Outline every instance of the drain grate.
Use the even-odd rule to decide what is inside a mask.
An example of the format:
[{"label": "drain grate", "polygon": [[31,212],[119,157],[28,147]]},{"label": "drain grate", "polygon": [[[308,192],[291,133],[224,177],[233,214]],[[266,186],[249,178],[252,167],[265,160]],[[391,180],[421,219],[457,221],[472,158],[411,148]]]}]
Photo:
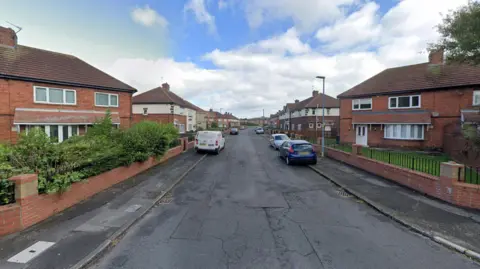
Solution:
[{"label": "drain grate", "polygon": [[173,201],[173,197],[172,192],[169,192],[157,203],[162,204],[169,204]]},{"label": "drain grate", "polygon": [[338,195],[345,198],[349,198],[353,197],[353,196],[343,189],[338,189],[337,192]]}]

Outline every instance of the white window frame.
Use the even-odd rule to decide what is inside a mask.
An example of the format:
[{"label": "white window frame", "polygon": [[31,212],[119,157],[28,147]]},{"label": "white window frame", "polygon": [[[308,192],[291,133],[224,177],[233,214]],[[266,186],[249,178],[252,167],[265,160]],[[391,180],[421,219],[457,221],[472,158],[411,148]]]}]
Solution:
[{"label": "white window frame", "polygon": [[[388,108],[391,109],[403,109],[420,108],[421,106],[421,95],[411,95],[407,96],[399,96],[389,97],[388,100]],[[401,98],[402,97],[409,97],[410,106],[408,107],[398,107],[399,103],[399,98]],[[413,97],[418,97],[419,99],[418,106],[412,106],[412,101]],[[396,99],[396,107],[392,107],[391,104],[391,99]]]},{"label": "white window frame", "polygon": [[[384,139],[397,140],[411,140],[420,141],[425,140],[425,125],[421,124],[385,124],[384,129]],[[401,137],[401,128],[402,126],[406,126],[406,136],[408,137]],[[411,132],[411,128],[415,127],[413,126],[420,126],[414,129],[414,138],[410,137]],[[418,138],[418,131],[422,129],[422,134],[421,138]],[[391,128],[396,128],[394,129],[389,129]],[[395,134],[395,136],[392,135]],[[392,132],[389,131],[391,130]]]},{"label": "white window frame", "polygon": [[34,127],[44,126],[44,130],[47,136],[50,137],[50,127],[53,126],[57,126],[58,130],[58,143],[60,143],[64,141],[63,138],[63,128],[64,126],[68,126],[68,138],[72,137],[73,136],[72,131],[72,126],[77,126],[77,131],[76,135],[79,136],[80,134],[80,126],[82,125],[76,125],[60,124],[42,125],[29,124],[25,125],[25,130],[28,135],[29,129],[30,131],[30,126],[36,126]]},{"label": "white window frame", "polygon": [[[95,106],[100,107],[119,107],[120,100],[119,99],[119,95],[117,94],[108,93],[100,92],[95,92],[94,94],[94,98]],[[96,99],[97,94],[103,94],[108,96],[108,105],[101,105],[97,104],[97,97]],[[117,105],[111,105],[111,96],[116,96],[117,98]]]},{"label": "white window frame", "polygon": [[[34,103],[42,104],[61,105],[77,105],[77,99],[76,90],[70,89],[59,88],[51,87],[38,86],[34,86],[33,89]],[[49,93],[50,89],[55,89],[62,90],[63,94],[63,102],[60,103],[50,102]],[[46,89],[46,101],[37,101],[36,98],[36,91],[38,88],[42,89]],[[74,94],[74,103],[67,103],[66,100],[66,92],[73,92]]]},{"label": "white window frame", "polygon": [[[373,108],[373,99],[371,98],[364,98],[360,99],[353,99],[352,102],[352,110],[372,110]],[[366,100],[369,100],[370,104],[370,108],[360,108],[361,102]],[[358,102],[358,108],[355,108],[355,103]]]},{"label": "white window frame", "polygon": [[[473,93],[473,106],[480,106],[480,90],[475,90]],[[475,99],[478,95],[479,100],[478,104],[477,102],[476,104]]]},{"label": "white window frame", "polygon": [[301,124],[297,124],[297,130],[300,131],[301,131]]},{"label": "white window frame", "polygon": [[309,123],[309,129],[313,129],[314,127],[314,123]]}]

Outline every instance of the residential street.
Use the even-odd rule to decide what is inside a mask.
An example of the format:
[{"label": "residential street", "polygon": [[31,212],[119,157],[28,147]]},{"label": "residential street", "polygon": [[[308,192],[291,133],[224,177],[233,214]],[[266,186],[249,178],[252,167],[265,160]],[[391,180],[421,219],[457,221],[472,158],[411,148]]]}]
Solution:
[{"label": "residential street", "polygon": [[173,198],[157,206],[129,231],[121,241],[91,268],[123,268],[142,269],[161,268],[170,269],[197,268],[377,268],[480,268],[468,258],[443,247],[406,229],[388,218],[344,193],[339,193],[336,187],[307,167],[285,165],[263,137],[255,135],[251,129],[242,131],[238,136],[228,136],[225,150],[217,156],[210,155],[193,170],[186,177],[173,191]]}]

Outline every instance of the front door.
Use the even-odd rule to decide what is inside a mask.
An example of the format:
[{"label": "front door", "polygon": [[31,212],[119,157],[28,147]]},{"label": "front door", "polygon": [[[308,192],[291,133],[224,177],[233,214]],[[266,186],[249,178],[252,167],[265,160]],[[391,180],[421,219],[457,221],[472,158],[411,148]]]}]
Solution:
[{"label": "front door", "polygon": [[367,140],[368,142],[368,130],[367,125],[357,125],[356,128],[356,144],[367,146],[368,145]]}]

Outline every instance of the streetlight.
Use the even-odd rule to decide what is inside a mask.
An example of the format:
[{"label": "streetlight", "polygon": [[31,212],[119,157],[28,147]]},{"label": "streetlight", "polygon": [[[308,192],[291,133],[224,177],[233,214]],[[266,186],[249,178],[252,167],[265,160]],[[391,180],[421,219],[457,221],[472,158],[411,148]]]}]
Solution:
[{"label": "streetlight", "polygon": [[324,132],[325,128],[324,124],[325,122],[325,118],[324,120],[325,112],[325,104],[324,106],[325,98],[325,76],[316,76],[317,79],[322,79],[323,83],[323,87],[322,106],[322,137],[321,154],[322,158],[324,157],[325,139],[324,135],[326,134]]}]

